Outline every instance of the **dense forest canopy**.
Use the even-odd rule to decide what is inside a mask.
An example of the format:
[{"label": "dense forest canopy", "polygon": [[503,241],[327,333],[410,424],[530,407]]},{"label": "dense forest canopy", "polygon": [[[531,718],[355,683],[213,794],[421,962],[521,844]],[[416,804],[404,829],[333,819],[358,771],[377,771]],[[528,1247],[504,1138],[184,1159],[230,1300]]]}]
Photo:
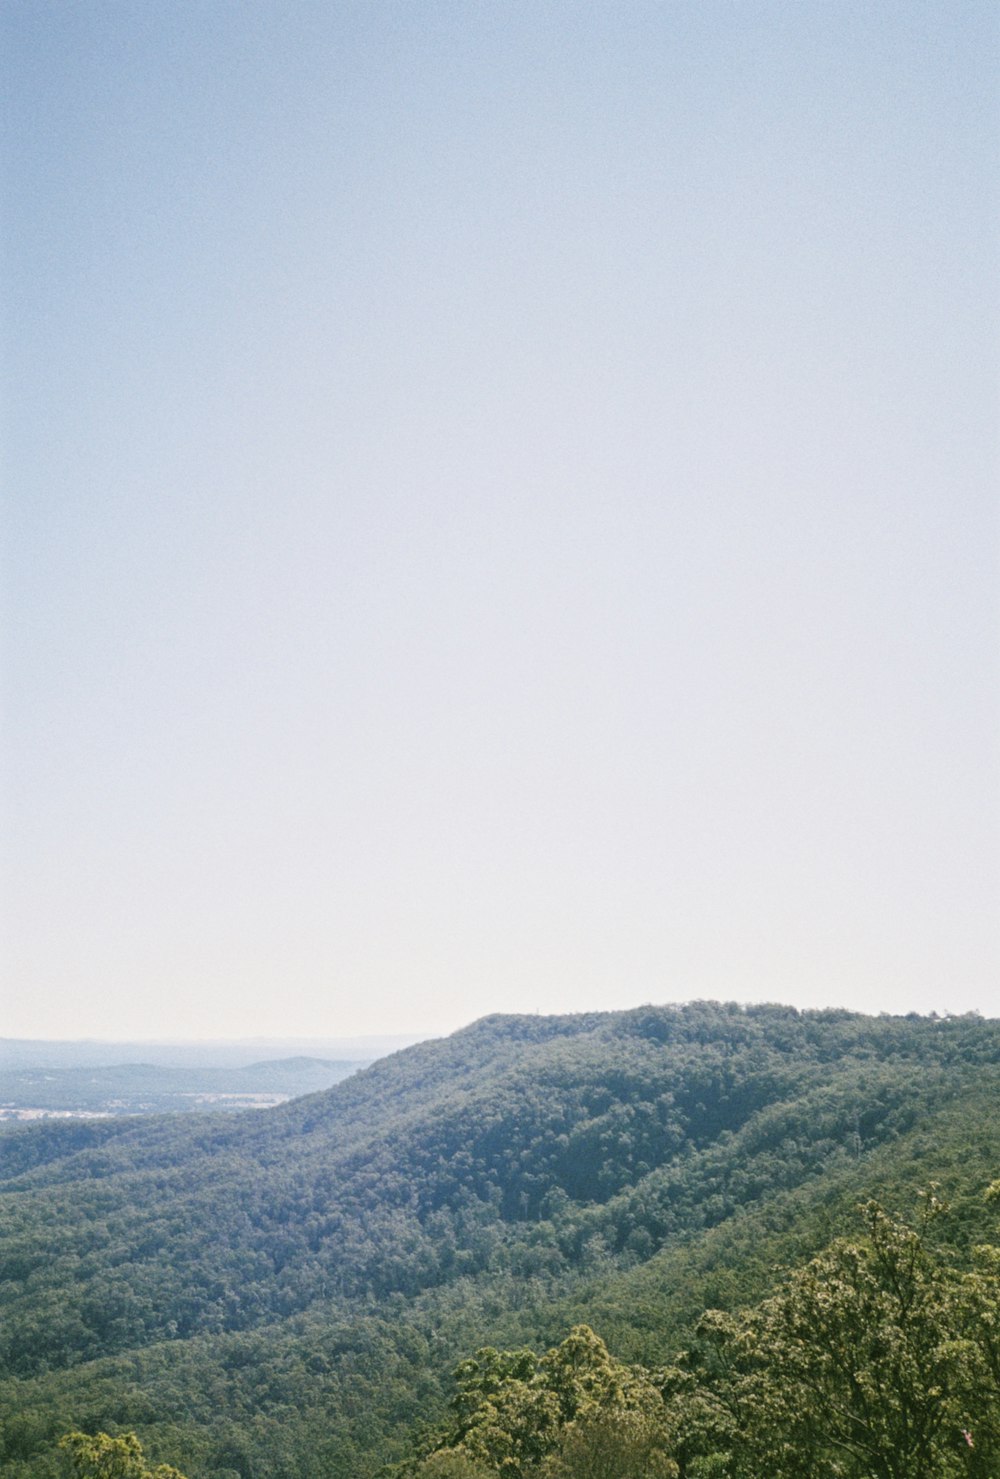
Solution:
[{"label": "dense forest canopy", "polygon": [[[362,1477],[419,1451],[418,1425],[446,1423],[452,1370],[480,1349],[559,1349],[577,1326],[676,1415],[679,1393],[792,1420],[754,1395],[764,1379],[745,1351],[778,1333],[807,1286],[781,1272],[875,1246],[882,1231],[917,1238],[937,1320],[965,1311],[947,1341],[969,1344],[996,1234],[996,1205],[984,1194],[1000,1172],[1000,1023],[976,1018],[900,1018],[701,1003],[572,1017],[490,1017],[445,1040],[410,1047],[326,1091],[251,1117],[156,1117],[24,1126],[0,1136],[0,1474],[9,1479],[65,1473],[64,1433],[138,1433],[153,1463],[170,1461],[194,1479]],[[581,1474],[585,1438],[595,1453],[627,1438],[648,1465],[688,1463],[674,1431],[631,1404],[562,1435]],[[718,1425],[690,1456],[691,1473],[750,1473]],[[490,1455],[451,1443],[423,1453],[429,1474],[488,1464]],[[950,1210],[913,1232],[919,1191],[932,1182]],[[985,1473],[986,1436],[955,1450],[961,1473]],[[557,1446],[527,1457],[555,1475],[571,1459]],[[884,1211],[859,1234],[858,1206],[875,1197]],[[802,1475],[854,1474],[821,1455]],[[947,1431],[994,1431],[971,1411]],[[962,1369],[981,1372],[992,1358],[986,1347]]]}]

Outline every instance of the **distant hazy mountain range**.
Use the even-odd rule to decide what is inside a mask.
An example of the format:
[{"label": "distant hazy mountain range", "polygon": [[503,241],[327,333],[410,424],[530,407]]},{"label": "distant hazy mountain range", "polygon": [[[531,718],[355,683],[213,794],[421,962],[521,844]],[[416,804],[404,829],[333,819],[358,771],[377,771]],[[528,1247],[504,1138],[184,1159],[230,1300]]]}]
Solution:
[{"label": "distant hazy mountain range", "polygon": [[140,1063],[173,1067],[246,1067],[267,1060],[305,1057],[330,1061],[370,1062],[421,1040],[420,1035],[384,1035],[355,1037],[178,1041],[104,1041],[95,1039],[58,1041],[0,1038],[0,1069],[106,1066]]},{"label": "distant hazy mountain range", "polygon": [[319,1040],[261,1040],[173,1043],[54,1042],[0,1039],[0,1121],[60,1117],[102,1117],[127,1114],[272,1107],[288,1099],[325,1090],[373,1060],[415,1041],[406,1036]]}]

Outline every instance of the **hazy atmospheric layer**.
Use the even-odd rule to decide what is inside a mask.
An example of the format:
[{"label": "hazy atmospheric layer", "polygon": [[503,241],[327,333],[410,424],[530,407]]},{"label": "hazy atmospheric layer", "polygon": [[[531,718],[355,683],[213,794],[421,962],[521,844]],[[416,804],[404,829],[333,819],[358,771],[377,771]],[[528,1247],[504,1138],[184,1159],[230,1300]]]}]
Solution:
[{"label": "hazy atmospheric layer", "polygon": [[527,3],[62,4],[8,0],[1,15],[7,137],[4,233],[4,1027],[7,1036],[271,1037],[441,1031],[490,1010],[572,1010],[704,996],[903,1010],[996,1010],[1000,692],[997,505],[996,7],[988,3]]}]

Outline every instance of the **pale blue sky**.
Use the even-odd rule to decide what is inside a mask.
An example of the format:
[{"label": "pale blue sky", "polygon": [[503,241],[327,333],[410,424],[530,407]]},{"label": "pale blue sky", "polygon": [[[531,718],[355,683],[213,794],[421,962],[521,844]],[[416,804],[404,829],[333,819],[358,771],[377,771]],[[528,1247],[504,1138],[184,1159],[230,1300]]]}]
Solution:
[{"label": "pale blue sky", "polygon": [[4,1033],[9,1036],[290,1036],[445,1031],[490,1010],[571,1011],[704,996],[895,1010],[1000,1012],[1000,547],[998,528],[997,8],[991,3],[884,3],[509,3],[7,0],[2,10],[6,150],[4,204]]}]

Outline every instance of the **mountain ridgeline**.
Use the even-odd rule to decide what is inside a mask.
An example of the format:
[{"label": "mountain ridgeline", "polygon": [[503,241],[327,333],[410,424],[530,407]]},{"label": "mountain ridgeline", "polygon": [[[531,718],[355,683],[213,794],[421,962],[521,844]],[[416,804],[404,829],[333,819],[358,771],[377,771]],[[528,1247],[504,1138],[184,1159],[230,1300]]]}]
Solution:
[{"label": "mountain ridgeline", "polygon": [[975,1018],[871,1018],[844,1012],[699,1003],[610,1014],[487,1018],[449,1038],[407,1048],[324,1091],[251,1116],[160,1116],[17,1126],[0,1135],[0,1475],[12,1479],[64,1474],[58,1440],[68,1429],[138,1430],[148,1450],[196,1479],[362,1479],[409,1454],[417,1426],[444,1420],[453,1366],[481,1346],[553,1345],[585,1320],[621,1361],[660,1366],[691,1342],[705,1308],[735,1311],[767,1298],[787,1268],[805,1263],[855,1224],[858,1204],[871,1197],[907,1216],[931,1181],[951,1208],[931,1233],[959,1263],[996,1238],[996,1209],[982,1193],[1000,1174],[1000,1022]]}]

